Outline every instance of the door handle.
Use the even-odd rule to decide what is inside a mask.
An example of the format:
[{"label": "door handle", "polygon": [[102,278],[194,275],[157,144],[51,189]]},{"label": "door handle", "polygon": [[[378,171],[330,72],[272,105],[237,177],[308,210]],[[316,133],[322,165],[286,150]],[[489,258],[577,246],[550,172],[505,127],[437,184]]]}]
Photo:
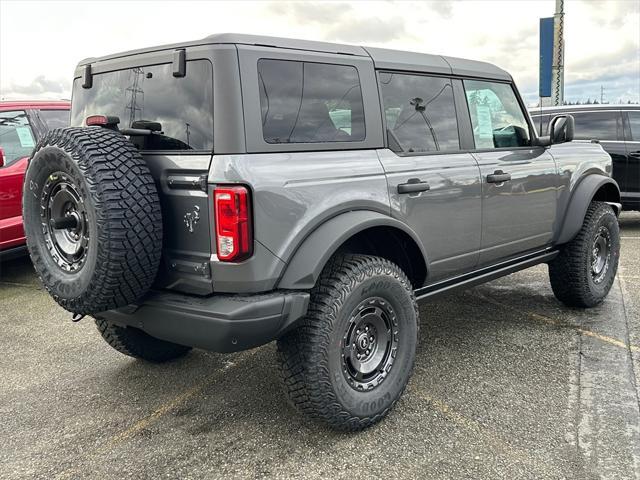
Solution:
[{"label": "door handle", "polygon": [[417,178],[410,178],[407,183],[398,184],[397,189],[398,194],[416,193],[430,190],[430,185],[425,181],[423,181]]},{"label": "door handle", "polygon": [[508,181],[512,180],[511,179],[511,174],[503,172],[502,170],[497,170],[492,174],[487,175],[487,182],[490,183],[500,183]]},{"label": "door handle", "polygon": [[632,152],[628,154],[631,157],[636,158],[640,158],[640,151],[636,152]]}]

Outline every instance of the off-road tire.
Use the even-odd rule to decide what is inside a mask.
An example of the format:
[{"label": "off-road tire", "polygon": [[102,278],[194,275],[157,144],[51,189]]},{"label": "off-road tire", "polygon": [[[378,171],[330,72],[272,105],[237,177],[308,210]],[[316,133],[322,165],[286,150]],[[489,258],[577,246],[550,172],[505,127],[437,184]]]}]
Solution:
[{"label": "off-road tire", "polygon": [[[122,135],[117,132],[98,127],[57,129],[50,131],[37,145],[26,172],[23,197],[23,214],[28,249],[36,271],[45,288],[62,307],[76,314],[93,314],[127,305],[144,295],[154,281],[159,265],[162,248],[162,218],[159,199],[155,183],[145,162],[135,147]],[[53,250],[52,233],[45,234],[47,222],[43,220],[42,212],[46,210],[47,186],[61,177],[65,179],[65,190],[72,189],[82,207],[83,228],[87,235],[83,261],[71,272]]]},{"label": "off-road tire", "polygon": [[[581,229],[572,241],[561,247],[559,255],[549,263],[549,275],[552,289],[557,299],[566,305],[572,307],[593,307],[601,303],[609,292],[613,284],[617,270],[620,251],[619,227],[617,218],[611,206],[603,202],[594,201],[589,205]],[[594,243],[601,229],[606,229],[610,240],[610,252],[607,270],[600,281],[596,283],[592,269]]]},{"label": "off-road tire", "polygon": [[139,329],[132,327],[121,327],[100,319],[95,319],[96,325],[104,340],[113,348],[124,355],[156,363],[161,363],[181,357],[187,354],[191,349],[191,347],[181,345],[161,340],[151,336]]},{"label": "off-road tire", "polygon": [[[413,370],[418,332],[418,310],[412,287],[406,275],[398,266],[383,258],[363,255],[347,254],[335,256],[324,269],[312,292],[308,312],[302,324],[277,341],[277,345],[284,387],[293,405],[303,412],[339,430],[352,431],[363,429],[374,424],[386,416],[403,392]],[[386,377],[371,390],[356,388],[349,380],[343,362],[343,341],[347,338],[345,331],[353,321],[354,309],[371,298],[382,298],[394,310],[396,322],[397,348],[395,357]]]}]

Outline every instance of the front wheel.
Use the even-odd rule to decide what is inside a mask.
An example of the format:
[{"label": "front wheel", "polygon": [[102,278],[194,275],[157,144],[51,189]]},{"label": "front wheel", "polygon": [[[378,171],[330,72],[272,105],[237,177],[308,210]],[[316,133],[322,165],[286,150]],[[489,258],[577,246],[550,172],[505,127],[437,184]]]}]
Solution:
[{"label": "front wheel", "polygon": [[278,349],[285,388],[293,404],[302,411],[340,430],[359,430],[374,424],[386,415],[401,395],[408,381],[414,365],[418,330],[418,311],[412,287],[404,272],[396,265],[383,258],[361,255],[338,255],[329,262],[313,290],[309,310],[303,323],[278,341]]},{"label": "front wheel", "polygon": [[549,273],[552,289],[556,297],[567,306],[576,307],[592,307],[601,303],[609,292],[613,284],[617,270],[620,252],[620,241],[618,220],[611,206],[603,202],[592,202],[588,209],[581,229],[575,238],[570,242],[563,246],[558,256],[549,263]]}]

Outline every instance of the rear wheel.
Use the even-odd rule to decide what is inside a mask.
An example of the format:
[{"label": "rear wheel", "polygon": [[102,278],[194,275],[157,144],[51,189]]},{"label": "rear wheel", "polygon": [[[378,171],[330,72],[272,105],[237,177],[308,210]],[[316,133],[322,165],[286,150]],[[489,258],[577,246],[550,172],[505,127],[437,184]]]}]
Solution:
[{"label": "rear wheel", "polygon": [[552,289],[556,297],[565,304],[572,307],[592,307],[601,303],[609,292],[613,284],[617,270],[620,251],[620,242],[618,221],[611,206],[603,202],[592,202],[588,209],[581,229],[575,238],[570,242],[562,247],[559,255],[549,263],[549,273]]},{"label": "rear wheel", "polygon": [[182,357],[191,350],[191,347],[184,346],[177,344],[161,340],[151,336],[139,329],[131,327],[121,327],[110,323],[104,320],[96,319],[96,325],[104,340],[113,348],[123,354],[148,361],[159,363]]},{"label": "rear wheel", "polygon": [[340,430],[359,430],[374,424],[386,415],[401,395],[408,381],[414,364],[418,329],[418,311],[411,284],[402,270],[396,265],[383,258],[360,255],[337,255],[325,268],[312,294],[311,303],[304,323],[279,340],[278,347],[284,384],[292,403],[302,411]]}]

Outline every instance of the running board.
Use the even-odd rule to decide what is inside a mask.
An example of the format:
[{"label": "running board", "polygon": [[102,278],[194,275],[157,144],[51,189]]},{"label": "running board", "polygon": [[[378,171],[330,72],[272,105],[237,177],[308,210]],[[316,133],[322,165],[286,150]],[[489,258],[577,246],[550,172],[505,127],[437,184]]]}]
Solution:
[{"label": "running board", "polygon": [[548,250],[541,253],[538,253],[479,270],[448,280],[420,288],[415,291],[416,299],[420,302],[432,299],[440,295],[459,289],[469,288],[536,265],[542,263],[548,262],[558,255],[558,250]]}]

